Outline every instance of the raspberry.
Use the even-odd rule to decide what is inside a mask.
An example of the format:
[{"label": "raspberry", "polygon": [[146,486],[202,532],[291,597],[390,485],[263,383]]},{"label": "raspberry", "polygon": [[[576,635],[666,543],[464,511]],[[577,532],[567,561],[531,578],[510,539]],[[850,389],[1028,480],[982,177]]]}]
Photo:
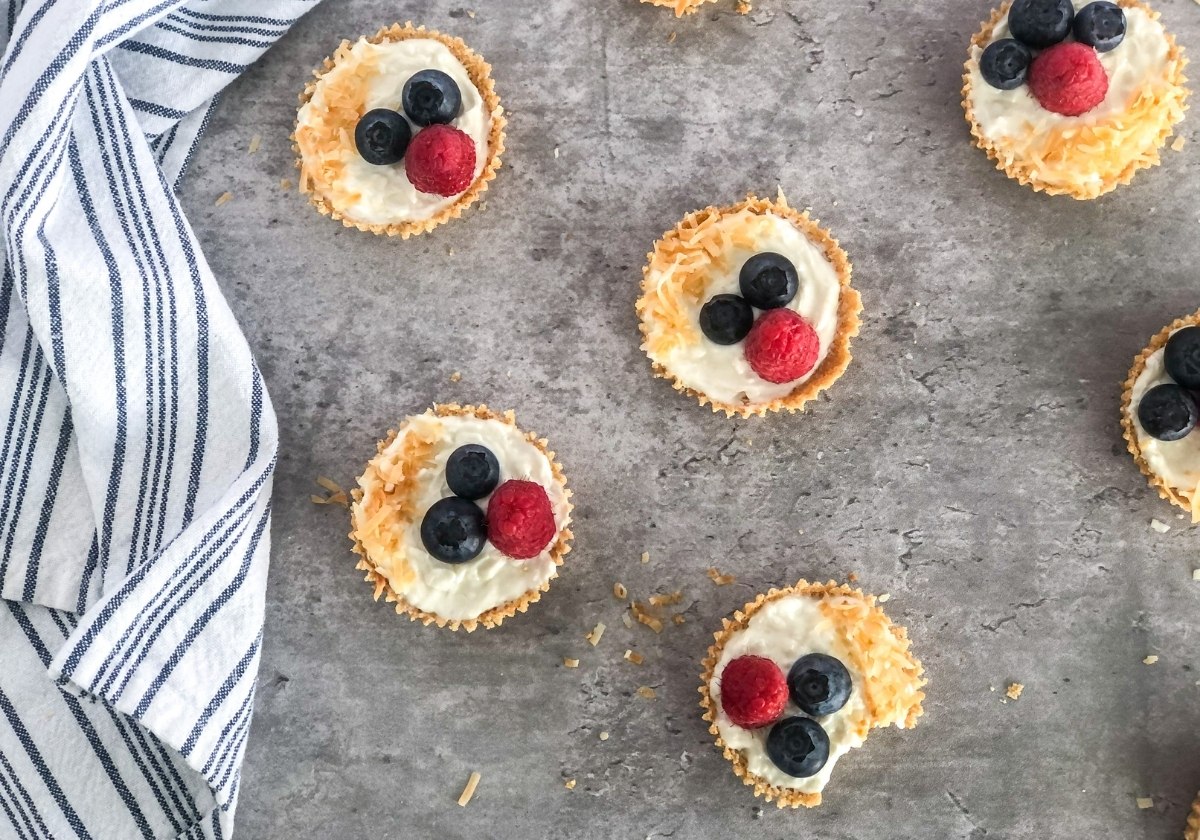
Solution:
[{"label": "raspberry", "polygon": [[436,124],[420,130],[408,146],[405,158],[406,173],[409,180],[418,191],[444,196],[452,196],[464,192],[473,180],[476,158],[475,145],[469,136],[460,130],[449,125]]},{"label": "raspberry", "polygon": [[1045,50],[1034,59],[1028,73],[1028,85],[1033,95],[1046,110],[1067,116],[1080,116],[1103,102],[1108,89],[1108,76],[1093,47],[1075,41],[1060,43]]},{"label": "raspberry", "polygon": [[763,380],[778,384],[789,382],[809,373],[816,364],[819,351],[819,340],[813,327],[801,316],[791,309],[780,308],[766,311],[755,322],[744,343],[745,356],[751,367]]},{"label": "raspberry", "polygon": [[529,559],[538,556],[549,544],[557,532],[552,506],[544,488],[536,482],[512,479],[505,482],[498,487],[489,500],[486,513],[488,538],[498,550],[513,559]]},{"label": "raspberry", "polygon": [[785,676],[775,661],[760,656],[746,655],[737,658],[728,663],[722,673],[720,687],[722,708],[731,721],[737,726],[748,729],[764,727],[776,721],[783,712],[789,697],[789,692]]}]

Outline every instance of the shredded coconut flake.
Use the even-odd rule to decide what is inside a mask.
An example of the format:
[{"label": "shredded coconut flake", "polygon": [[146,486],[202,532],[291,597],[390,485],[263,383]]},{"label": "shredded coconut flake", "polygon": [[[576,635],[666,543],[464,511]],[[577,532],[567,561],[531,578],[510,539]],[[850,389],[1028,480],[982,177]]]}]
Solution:
[{"label": "shredded coconut flake", "polygon": [[1136,804],[1139,809],[1144,810],[1152,808],[1154,803],[1152,797],[1138,797],[1136,800]]},{"label": "shredded coconut flake", "polygon": [[647,686],[642,686],[638,688],[636,693],[641,697],[645,699],[655,699],[657,695],[655,689]]},{"label": "shredded coconut flake", "polygon": [[576,781],[573,777],[565,781],[564,786],[567,790],[573,790],[576,785]]},{"label": "shredded coconut flake", "polygon": [[626,587],[618,581],[613,586],[613,594],[616,599],[621,600],[625,600],[628,596],[628,591]]},{"label": "shredded coconut flake", "polygon": [[1159,657],[1156,655],[1148,655],[1142,660],[1143,664],[1147,665],[1151,665],[1155,664],[1159,661]]},{"label": "shredded coconut flake", "polygon": [[569,668],[577,668],[580,663],[580,659],[568,658],[564,658],[563,663],[564,667]]},{"label": "shredded coconut flake", "polygon": [[1014,682],[1007,687],[1006,696],[1010,699],[1015,701],[1020,697],[1024,689],[1024,685],[1020,683]]},{"label": "shredded coconut flake", "polygon": [[249,143],[248,150],[248,154],[254,154],[259,150],[261,143],[261,136],[255,133],[252,137]]},{"label": "shredded coconut flake", "polygon": [[1156,518],[1151,521],[1150,525],[1151,529],[1161,534],[1170,531],[1170,526]]},{"label": "shredded coconut flake", "polygon": [[234,196],[232,192],[226,191],[219,196],[214,203],[214,206],[219,207],[232,200]]},{"label": "shredded coconut flake", "polygon": [[706,574],[713,583],[718,586],[722,586],[734,583],[736,579],[732,574],[722,574],[714,567],[707,570]]},{"label": "shredded coconut flake", "polygon": [[606,625],[602,623],[597,623],[591,632],[588,633],[585,637],[588,642],[594,647],[598,645],[606,629]]},{"label": "shredded coconut flake", "polygon": [[629,649],[627,649],[624,654],[624,659],[635,665],[642,665],[644,661],[644,657],[641,654]]},{"label": "shredded coconut flake", "polygon": [[468,781],[458,800],[459,806],[465,807],[471,800],[475,792],[481,778],[481,774],[476,771],[471,773]]}]

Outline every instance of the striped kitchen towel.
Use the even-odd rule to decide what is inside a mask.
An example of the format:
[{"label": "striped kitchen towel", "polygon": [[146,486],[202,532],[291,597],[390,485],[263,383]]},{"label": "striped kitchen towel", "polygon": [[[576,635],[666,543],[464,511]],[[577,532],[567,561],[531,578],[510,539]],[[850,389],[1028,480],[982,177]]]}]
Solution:
[{"label": "striped kitchen towel", "polygon": [[0,0],[0,552],[0,838],[216,838],[230,836],[261,648],[277,426],[261,376],[173,193],[219,91],[269,47],[316,0]]}]

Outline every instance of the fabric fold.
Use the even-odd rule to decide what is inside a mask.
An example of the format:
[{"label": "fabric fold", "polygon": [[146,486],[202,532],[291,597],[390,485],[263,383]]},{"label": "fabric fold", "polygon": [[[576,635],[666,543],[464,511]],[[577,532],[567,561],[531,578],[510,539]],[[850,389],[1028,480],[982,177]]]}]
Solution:
[{"label": "fabric fold", "polygon": [[173,193],[221,90],[279,38],[316,0],[0,0],[0,257],[0,598],[0,799],[0,837],[227,837],[232,826],[261,650],[270,525],[270,492],[278,439],[275,417],[259,370]]}]

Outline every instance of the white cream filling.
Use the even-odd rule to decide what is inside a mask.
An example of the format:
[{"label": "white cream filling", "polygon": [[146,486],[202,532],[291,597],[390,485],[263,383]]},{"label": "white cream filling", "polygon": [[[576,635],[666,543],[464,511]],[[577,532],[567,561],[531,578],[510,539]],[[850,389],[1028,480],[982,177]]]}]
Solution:
[{"label": "white cream filling", "polygon": [[[980,72],[979,61],[984,49],[973,45],[970,53],[971,101],[976,121],[984,137],[994,141],[1017,139],[1035,144],[1055,129],[1102,122],[1125,111],[1149,80],[1166,77],[1168,44],[1164,27],[1140,7],[1125,8],[1126,36],[1114,50],[1097,54],[1108,76],[1109,86],[1104,100],[1091,111],[1076,117],[1061,115],[1044,109],[1032,94],[1027,83],[1013,90],[1000,90],[987,83]],[[1011,36],[1007,16],[996,25],[992,35],[992,42]],[[1077,11],[1092,0],[1072,0]]]},{"label": "white cream filling", "polygon": [[[373,44],[362,38],[316,84],[309,102],[301,107],[298,117],[300,126],[313,125],[313,111],[325,109],[325,86],[365,65],[373,72],[361,110],[362,114],[376,108],[388,108],[402,113],[402,93],[405,83],[415,74],[428,68],[446,72],[458,85],[462,100],[461,113],[451,124],[472,138],[476,149],[475,178],[482,172],[488,156],[487,146],[491,120],[483,99],[464,66],[444,44],[431,38],[409,38],[404,40]],[[342,214],[359,222],[386,224],[428,219],[452,204],[458,198],[420,192],[408,181],[404,162],[383,166],[369,164],[353,151],[345,156],[344,174],[339,189],[359,197],[340,207],[332,196],[327,196]],[[414,138],[420,128],[411,124]]]},{"label": "white cream filling", "polygon": [[[864,741],[856,733],[855,721],[861,721],[867,714],[861,688],[862,677],[853,666],[844,639],[822,611],[817,600],[803,595],[793,595],[765,603],[751,618],[747,627],[727,640],[709,686],[709,692],[717,708],[715,721],[724,744],[743,753],[750,772],[776,786],[814,794],[823,790],[838,759],[852,748],[859,747]],[[755,655],[772,659],[786,675],[796,660],[809,653],[821,653],[838,658],[850,673],[854,686],[846,705],[834,714],[816,719],[829,736],[830,744],[829,760],[817,774],[806,778],[791,777],[781,770],[767,756],[765,745],[770,726],[752,730],[743,729],[730,721],[719,701],[721,677],[727,664],[738,656]],[[790,699],[782,717],[803,715]]]},{"label": "white cream filling", "polygon": [[1164,369],[1164,348],[1159,348],[1147,359],[1143,370],[1136,380],[1132,389],[1130,406],[1128,410],[1136,433],[1139,449],[1150,469],[1172,488],[1190,493],[1194,492],[1200,484],[1200,432],[1194,431],[1179,441],[1161,441],[1149,435],[1142,426],[1138,417],[1137,409],[1144,394],[1156,385],[1175,382]]},{"label": "white cream filling", "polygon": [[[389,579],[393,589],[413,606],[447,619],[469,620],[538,588],[558,574],[551,551],[556,539],[537,557],[527,560],[514,560],[502,554],[489,541],[477,558],[462,564],[446,564],[433,557],[425,550],[420,537],[420,523],[425,513],[435,502],[452,495],[445,478],[446,459],[460,446],[471,443],[484,445],[494,453],[500,465],[500,482],[515,479],[532,480],[547,490],[559,532],[569,524],[569,504],[566,489],[555,479],[549,459],[516,428],[497,420],[484,420],[473,417],[420,415],[409,419],[411,430],[440,425],[440,438],[432,465],[419,473],[414,496],[416,519],[400,536],[405,559],[414,573],[410,582],[399,584]],[[488,497],[476,502],[486,511]],[[399,447],[400,437],[388,448]]]},{"label": "white cream filling", "polygon": [[[713,400],[733,405],[768,403],[788,395],[816,371],[825,357],[836,333],[840,284],[837,273],[822,250],[791,222],[772,214],[765,214],[753,250],[735,246],[728,255],[726,271],[713,270],[702,300],[698,303],[684,298],[683,312],[697,328],[698,340],[687,346],[674,346],[667,352],[651,356],[688,387],[703,393]],[[699,310],[711,297],[721,294],[740,294],[739,271],[747,259],[761,252],[776,252],[793,262],[799,277],[799,291],[787,307],[803,316],[816,331],[820,345],[817,362],[807,375],[787,383],[775,384],[760,378],[751,368],[744,355],[744,341],[731,345],[716,345],[699,332]],[[748,210],[725,218],[717,224],[733,227],[741,224]],[[662,278],[651,276],[651,284]]]}]

